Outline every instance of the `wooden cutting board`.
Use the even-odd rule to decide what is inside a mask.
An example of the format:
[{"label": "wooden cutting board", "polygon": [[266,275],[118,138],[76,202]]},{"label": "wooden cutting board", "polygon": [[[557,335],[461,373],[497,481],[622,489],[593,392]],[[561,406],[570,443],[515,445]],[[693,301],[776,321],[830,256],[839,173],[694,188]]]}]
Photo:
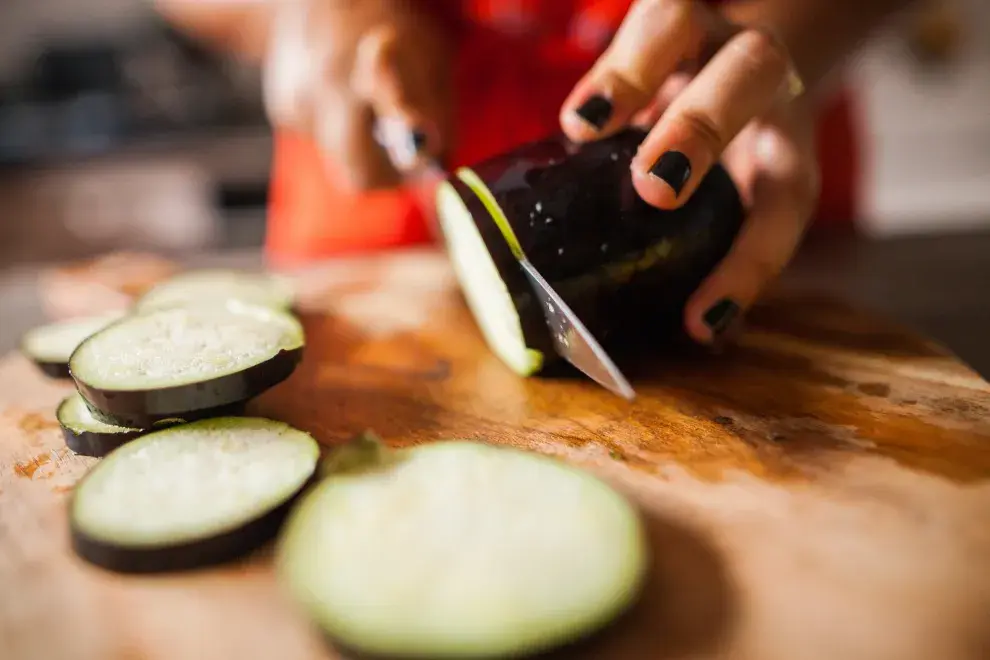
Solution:
[{"label": "wooden cutting board", "polygon": [[[442,257],[415,252],[340,263],[299,274],[308,344],[305,362],[293,377],[252,404],[251,412],[285,420],[311,432],[328,447],[369,426],[397,446],[451,437],[484,439],[553,454],[609,479],[642,506],[651,530],[654,574],[640,604],[610,630],[561,658],[685,658],[965,660],[990,657],[990,385],[941,349],[905,331],[834,302],[805,296],[777,296],[755,310],[737,348],[713,358],[655,358],[630,373],[640,399],[629,404],[582,380],[549,382],[517,379],[487,352],[460,299]],[[134,578],[107,574],[74,560],[67,547],[65,504],[70,487],[93,462],[65,450],[52,411],[71,386],[46,380],[17,354],[0,359],[0,658],[11,660],[338,659],[279,592],[264,552],[236,566],[181,576]]]}]

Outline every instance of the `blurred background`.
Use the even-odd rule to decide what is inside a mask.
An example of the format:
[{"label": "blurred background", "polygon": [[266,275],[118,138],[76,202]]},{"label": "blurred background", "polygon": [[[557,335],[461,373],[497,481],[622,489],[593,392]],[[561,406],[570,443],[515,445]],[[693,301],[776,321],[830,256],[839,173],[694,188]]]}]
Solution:
[{"label": "blurred background", "polygon": [[[159,20],[145,0],[4,0],[0,9],[0,353],[14,347],[20,333],[45,318],[37,293],[38,273],[49,267],[118,250],[144,250],[189,261],[257,264],[263,235],[271,148],[256,71],[201,47]],[[813,232],[786,281],[836,292],[921,329],[949,346],[985,374],[990,372],[990,352],[984,345],[990,330],[990,35],[990,4],[984,0],[929,0],[870,42],[849,72],[848,83],[859,135],[854,209],[829,231]]]}]

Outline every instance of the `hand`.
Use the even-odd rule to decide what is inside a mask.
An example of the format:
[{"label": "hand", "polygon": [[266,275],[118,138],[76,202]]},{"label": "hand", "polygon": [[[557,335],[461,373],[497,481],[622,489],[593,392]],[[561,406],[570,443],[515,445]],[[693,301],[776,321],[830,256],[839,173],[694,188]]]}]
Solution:
[{"label": "hand", "polygon": [[450,83],[444,39],[429,17],[401,0],[284,0],[278,4],[269,37],[264,73],[266,106],[272,124],[311,135],[319,145],[333,171],[343,177],[343,183],[359,189],[397,186],[403,179],[376,138],[376,126],[403,127],[403,136],[417,153],[439,155],[446,148],[451,122],[449,114]]},{"label": "hand", "polygon": [[644,200],[661,209],[675,209],[689,199],[712,164],[721,159],[740,189],[749,217],[729,254],[692,296],[685,309],[685,328],[696,341],[709,344],[722,336],[787,264],[802,237],[818,196],[818,171],[814,150],[813,115],[808,103],[799,97],[801,84],[785,47],[767,31],[735,26],[719,14],[692,0],[637,0],[608,49],[573,91],[561,109],[561,125],[568,137],[579,142],[608,136],[629,123],[652,127],[631,164],[633,185]]}]

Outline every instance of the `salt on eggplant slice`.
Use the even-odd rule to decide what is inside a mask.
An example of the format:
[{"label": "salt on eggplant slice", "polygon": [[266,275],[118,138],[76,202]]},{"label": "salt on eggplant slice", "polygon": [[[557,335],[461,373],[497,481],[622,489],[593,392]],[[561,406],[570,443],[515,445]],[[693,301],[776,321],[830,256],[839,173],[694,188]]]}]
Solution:
[{"label": "salt on eggplant slice", "polygon": [[123,312],[113,313],[74,318],[43,325],[30,330],[21,338],[20,347],[22,354],[31,359],[40,370],[48,377],[66,379],[70,378],[68,363],[72,353],[85,339],[124,316]]},{"label": "salt on eggplant slice", "polygon": [[270,308],[229,301],[206,301],[133,315],[109,326],[82,343],[70,359],[70,370],[78,390],[89,404],[95,417],[105,422],[121,426],[148,428],[159,422],[172,419],[191,421],[216,416],[259,395],[289,377],[301,360],[304,344],[304,333],[300,321],[288,313]]},{"label": "salt on eggplant slice", "polygon": [[291,595],[332,641],[360,654],[373,657],[466,658],[517,657],[569,645],[605,627],[637,600],[647,573],[649,549],[640,516],[632,504],[595,476],[548,457],[473,441],[451,440],[381,453],[377,462],[368,462],[375,453],[357,448],[364,461],[343,461],[343,470],[326,476],[301,498],[286,522],[276,546],[275,571]]},{"label": "salt on eggplant slice", "polygon": [[274,538],[296,498],[312,481],[319,458],[319,446],[311,436],[284,423],[261,418],[228,417],[197,421],[150,433],[115,449],[89,471],[74,489],[69,511],[71,545],[76,555],[89,563],[115,572],[140,573],[182,571],[211,566],[244,557]]},{"label": "salt on eggplant slice", "polygon": [[114,449],[146,433],[144,429],[127,428],[104,423],[95,418],[81,395],[76,392],[64,399],[57,408],[56,417],[62,430],[67,447],[76,454],[98,458],[104,456]]},{"label": "salt on eggplant slice", "polygon": [[517,261],[523,253],[608,351],[617,353],[646,342],[683,337],[683,308],[690,295],[727,254],[744,221],[744,209],[735,185],[722,165],[713,166],[690,199],[678,210],[658,210],[641,199],[633,187],[628,167],[645,133],[633,128],[602,140],[576,146],[560,136],[533,143],[469,168],[461,168],[439,186],[436,199],[438,220],[460,286],[489,348],[520,376],[535,375],[558,360],[540,303]]},{"label": "salt on eggplant slice", "polygon": [[246,303],[287,310],[292,307],[294,300],[293,287],[287,278],[274,274],[223,269],[201,269],[178,274],[156,285],[142,295],[135,303],[135,309],[141,312],[206,300],[238,300]]}]

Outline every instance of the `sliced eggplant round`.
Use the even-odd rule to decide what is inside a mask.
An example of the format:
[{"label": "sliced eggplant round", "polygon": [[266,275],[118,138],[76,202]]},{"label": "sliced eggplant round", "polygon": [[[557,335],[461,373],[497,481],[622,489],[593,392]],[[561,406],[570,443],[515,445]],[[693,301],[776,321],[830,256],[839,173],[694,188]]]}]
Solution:
[{"label": "sliced eggplant round", "polygon": [[141,429],[127,428],[104,423],[94,417],[82,396],[77,391],[63,400],[57,408],[56,417],[62,429],[67,447],[77,454],[94,457],[102,457],[123,444],[143,435],[146,431]]},{"label": "sliced eggplant round", "polygon": [[70,378],[68,362],[75,349],[87,338],[124,316],[122,312],[75,318],[40,326],[29,331],[22,337],[20,347],[23,354],[30,359],[47,375],[54,378]]},{"label": "sliced eggplant round", "polygon": [[319,458],[319,446],[311,436],[276,420],[228,417],[198,421],[151,433],[117,448],[91,469],[75,488],[70,507],[71,544],[75,553],[87,562],[113,571],[131,573],[178,571],[214,565],[245,556],[275,536],[295,498],[312,480]]},{"label": "sliced eggplant round", "polygon": [[246,303],[286,310],[292,307],[294,298],[293,289],[288,279],[272,274],[220,269],[204,269],[191,271],[174,276],[154,286],[136,301],[135,308],[141,312],[206,300],[238,300]]},{"label": "sliced eggplant round", "polygon": [[516,657],[572,643],[606,626],[637,598],[647,571],[648,547],[638,511],[618,493],[593,476],[548,457],[469,441],[447,441],[375,455],[362,447],[354,453],[363,459],[341,461],[347,468],[326,477],[300,500],[284,526],[276,548],[276,571],[293,596],[330,638],[347,649],[375,657],[465,658]]},{"label": "sliced eggplant round", "polygon": [[558,360],[540,303],[517,261],[524,254],[610,354],[671,338],[683,338],[683,307],[691,294],[727,254],[745,219],[740,194],[725,169],[716,163],[689,200],[678,210],[661,210],[646,204],[634,189],[628,166],[646,133],[631,128],[609,138],[578,146],[559,136],[530,144],[458,172],[440,185],[436,199],[439,224],[460,286],[490,349],[520,375],[533,375]]},{"label": "sliced eggplant round", "polygon": [[229,300],[200,303],[162,309],[130,316],[105,328],[82,343],[70,359],[70,371],[79,391],[89,404],[94,416],[105,422],[122,426],[148,428],[162,421],[176,419],[191,421],[217,415],[229,407],[245,402],[288,378],[301,360],[305,335],[299,321],[287,312]]},{"label": "sliced eggplant round", "polygon": [[476,223],[471,220],[471,213],[453,184],[443,183],[438,193],[438,204],[443,211],[439,216],[444,220],[445,236],[452,265],[469,307],[490,349],[515,372],[527,376],[540,371],[544,355],[538,350],[529,348],[514,300]]}]

